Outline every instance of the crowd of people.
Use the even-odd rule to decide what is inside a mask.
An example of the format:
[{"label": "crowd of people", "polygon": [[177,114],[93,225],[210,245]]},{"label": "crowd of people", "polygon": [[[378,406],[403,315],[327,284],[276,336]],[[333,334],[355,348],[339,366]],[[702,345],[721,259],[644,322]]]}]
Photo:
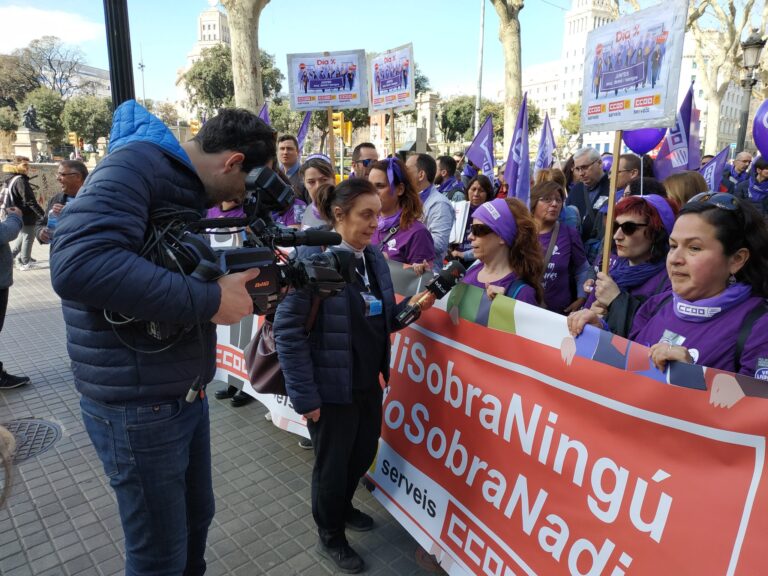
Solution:
[{"label": "crowd of people", "polygon": [[[390,333],[403,327],[397,313],[418,298],[425,309],[434,302],[426,293],[411,295],[397,305],[387,260],[398,262],[418,274],[438,270],[449,260],[459,260],[468,269],[462,282],[482,289],[489,300],[501,294],[564,315],[574,338],[590,324],[649,346],[651,362],[662,370],[671,362],[694,363],[765,379],[768,362],[768,256],[768,161],[741,152],[723,175],[721,190],[710,190],[697,172],[681,172],[660,183],[638,155],[622,154],[617,158],[619,178],[613,220],[607,222],[610,162],[590,147],[578,150],[567,161],[534,174],[528,205],[509,196],[503,179],[481,174],[465,158],[418,153],[386,157],[367,141],[354,147],[351,177],[338,183],[330,158],[317,153],[302,160],[295,136],[280,136],[249,111],[222,110],[190,141],[179,145],[161,123],[132,101],[118,108],[108,155],[90,175],[80,161],[61,161],[57,175],[62,189],[43,211],[29,191],[25,158],[6,169],[5,188],[11,198],[0,226],[0,329],[5,315],[14,257],[22,269],[30,264],[29,239],[9,244],[21,232],[51,245],[51,279],[62,300],[69,352],[86,428],[117,496],[125,536],[126,574],[139,574],[162,565],[168,573],[203,574],[206,534],[214,513],[207,397],[202,390],[215,371],[215,324],[234,324],[254,310],[245,285],[260,274],[257,269],[210,280],[180,275],[144,257],[150,215],[169,208],[212,218],[242,215],[246,174],[255,167],[269,166],[296,192],[292,205],[271,215],[281,225],[303,229],[318,227],[337,232],[355,267],[355,280],[334,296],[317,301],[308,290],[291,290],[273,316],[275,342],[292,406],[306,419],[314,456],[311,509],[318,533],[317,552],[345,574],[362,571],[366,563],[350,545],[345,532],[371,530],[375,521],[352,504],[356,487],[375,456],[381,426],[382,378],[389,378]],[[174,335],[173,347],[158,350],[157,339],[132,320],[195,325]],[[230,386],[215,395],[242,406],[250,397]],[[0,389],[22,385],[29,380],[5,373],[0,363]],[[598,270],[605,239],[611,242],[609,269]],[[457,214],[468,214],[461,235],[452,234]],[[324,250],[320,247],[300,247],[296,254],[306,258]],[[192,389],[194,402],[183,400]]]}]

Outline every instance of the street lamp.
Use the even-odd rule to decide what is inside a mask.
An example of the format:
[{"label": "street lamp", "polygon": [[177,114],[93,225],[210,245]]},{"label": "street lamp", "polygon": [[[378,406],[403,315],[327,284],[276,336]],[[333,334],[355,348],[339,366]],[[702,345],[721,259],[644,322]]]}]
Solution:
[{"label": "street lamp", "polygon": [[766,43],[760,34],[757,29],[753,29],[751,34],[745,41],[741,43],[743,59],[744,77],[741,84],[744,89],[739,131],[737,138],[737,152],[741,152],[745,144],[752,89],[756,85],[757,81],[755,71],[759,64],[762,50]]}]

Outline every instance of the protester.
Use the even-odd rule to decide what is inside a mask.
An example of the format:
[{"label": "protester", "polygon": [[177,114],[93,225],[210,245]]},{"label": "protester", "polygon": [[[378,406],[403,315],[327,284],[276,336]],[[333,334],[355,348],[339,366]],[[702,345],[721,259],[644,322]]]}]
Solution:
[{"label": "protester", "polygon": [[544,272],[544,265],[539,243],[536,224],[526,206],[516,198],[494,199],[480,206],[473,214],[470,236],[473,254],[479,261],[468,270],[462,281],[467,284],[485,288],[489,298],[493,299],[499,293],[533,305],[543,305],[543,289],[541,283]]},{"label": "protester", "polygon": [[[564,189],[567,198],[568,191],[567,184],[567,180],[563,171],[557,168],[540,169],[536,174],[534,181],[534,185],[538,185],[547,182],[554,182],[560,185]],[[563,206],[560,213],[560,220],[569,226],[575,229],[580,233],[581,220],[578,209],[574,206]]]},{"label": "protester", "polygon": [[592,262],[597,254],[598,246],[603,236],[604,229],[603,220],[599,216],[599,210],[608,199],[610,183],[608,175],[603,172],[599,153],[593,148],[581,148],[574,155],[574,174],[579,180],[567,196],[566,205],[578,208],[581,219],[581,237],[584,244],[588,260]]},{"label": "protester", "polygon": [[464,158],[465,160],[460,177],[461,182],[465,189],[469,189],[468,188],[469,181],[480,173],[479,169],[469,158],[465,156]]},{"label": "protester", "polygon": [[353,150],[352,157],[352,165],[353,173],[351,177],[367,178],[370,171],[370,165],[379,159],[379,155],[374,144],[367,142],[359,143]]},{"label": "protester", "polygon": [[[9,290],[13,282],[13,258],[9,244],[18,236],[23,226],[23,214],[19,207],[6,207],[7,216],[5,220],[0,222],[0,333],[3,327],[9,299]],[[0,391],[13,389],[29,383],[30,379],[25,376],[16,376],[8,373],[3,367],[2,361],[0,361]]]},{"label": "protester", "polygon": [[634,154],[623,154],[619,156],[619,161],[617,177],[616,192],[617,197],[622,196],[629,183],[639,178],[642,161],[640,157]]},{"label": "protester", "polygon": [[57,170],[56,178],[61,187],[61,192],[57,193],[49,200],[43,217],[38,219],[35,225],[35,236],[42,245],[50,242],[54,232],[56,223],[67,202],[74,198],[82,186],[88,174],[88,169],[84,163],[76,160],[63,160]]},{"label": "protester", "polygon": [[[144,257],[150,231],[158,235],[171,217],[185,219],[203,216],[206,207],[234,197],[244,199],[247,173],[275,156],[275,132],[253,114],[241,109],[224,109],[208,120],[192,140],[181,145],[163,123],[131,99],[116,110],[110,135],[110,152],[90,175],[78,198],[63,211],[52,242],[51,277],[54,289],[61,297],[74,382],[80,394],[83,422],[116,495],[124,534],[127,574],[204,574],[207,531],[214,514],[208,400],[201,390],[187,403],[185,396],[212,380],[216,364],[216,324],[234,324],[253,312],[253,302],[244,284],[258,277],[258,269],[223,276],[208,282],[168,269]],[[160,342],[153,334],[164,326],[172,335]]]},{"label": "protester", "polygon": [[302,220],[302,229],[326,225],[320,215],[315,200],[318,191],[321,186],[335,182],[335,174],[329,158],[322,154],[316,154],[309,157],[302,166],[300,172],[305,187],[308,193],[310,201],[309,206],[305,209]]},{"label": "protester", "polygon": [[531,189],[530,196],[531,213],[537,225],[539,242],[544,259],[544,267],[543,282],[545,307],[551,311],[567,314],[582,307],[587,299],[583,286],[590,272],[590,268],[585,255],[583,245],[578,233],[574,228],[561,224],[560,217],[565,198],[565,191],[562,185],[552,181],[536,185]]},{"label": "protester", "polygon": [[[668,193],[664,184],[655,178],[649,177],[645,177],[635,179],[628,183],[624,190],[623,197],[634,196],[656,195],[668,198]],[[681,205],[678,200],[678,205]]]},{"label": "protester", "polygon": [[305,205],[309,203],[309,198],[308,193],[303,183],[300,173],[301,164],[299,158],[298,139],[292,135],[284,134],[278,138],[278,146],[277,153],[280,169],[287,177],[298,199],[302,201]]},{"label": "protester", "polygon": [[457,163],[451,156],[441,156],[437,158],[437,173],[435,179],[435,185],[438,186],[438,191],[451,201],[463,201],[467,199],[464,187],[460,181],[456,178]]},{"label": "protester", "polygon": [[[292,183],[292,181],[282,169],[280,166],[274,168],[274,160],[266,164],[284,183],[290,186],[294,191],[294,197],[291,203],[286,208],[281,211],[272,211],[270,216],[275,223],[283,226],[297,229],[301,228],[303,219],[307,206],[302,197],[295,193],[295,187]],[[301,187],[308,198],[309,196],[303,183],[300,167],[295,174],[301,183]]]},{"label": "protester", "polygon": [[679,206],[683,206],[693,197],[699,193],[709,191],[709,185],[702,175],[696,171],[682,171],[670,175],[664,181],[664,186],[667,193],[667,197],[675,201]]},{"label": "protester", "polygon": [[493,188],[490,179],[484,175],[480,174],[469,181],[468,195],[469,199],[468,216],[462,243],[456,245],[452,245],[449,250],[449,256],[453,259],[459,260],[466,268],[473,263],[476,259],[474,255],[469,237],[474,213],[480,205],[493,199]]},{"label": "protester", "polygon": [[451,231],[455,218],[454,208],[450,201],[438,191],[433,184],[437,168],[436,162],[430,155],[423,153],[411,154],[407,159],[406,164],[407,171],[419,194],[423,205],[422,221],[426,226],[432,235],[435,251],[433,262],[434,271],[438,271],[442,266],[447,252]]},{"label": "protester", "polygon": [[768,212],[768,160],[760,155],[754,162],[747,179],[737,185],[734,191],[734,195],[751,203],[759,212],[765,216]]},{"label": "protester", "polygon": [[10,205],[21,208],[23,221],[23,227],[12,249],[12,257],[17,260],[20,271],[30,270],[34,262],[31,255],[35,234],[35,224],[38,218],[42,218],[44,214],[42,207],[38,204],[33,191],[28,174],[29,170],[29,158],[22,156],[16,156],[13,163],[4,164],[2,168],[5,177],[4,182],[10,191]]},{"label": "protester", "polygon": [[[306,326],[314,298],[308,289],[289,292],[278,308],[273,326],[280,363],[292,368],[284,372],[287,390],[295,411],[305,416],[315,453],[312,481],[312,513],[320,535],[316,550],[346,574],[364,570],[365,562],[349,545],[344,530],[367,531],[373,527],[373,519],[353,506],[352,499],[359,481],[375,457],[382,423],[382,388],[379,382],[380,374],[387,380],[389,376],[390,334],[401,327],[394,317],[410,300],[396,306],[391,278],[384,256],[369,244],[377,228],[381,202],[375,186],[367,180],[356,178],[343,181],[339,186],[326,185],[320,188],[315,199],[321,215],[342,237],[342,243],[337,249],[353,252],[357,277],[337,295],[317,302],[319,312],[313,327]],[[320,247],[299,247],[297,256],[305,257],[322,252]],[[425,308],[433,303],[435,298],[428,298]]]},{"label": "protester", "polygon": [[567,195],[570,195],[575,184],[580,181],[580,176],[574,173],[574,167],[575,163],[573,154],[566,161],[562,167],[562,170],[566,178],[566,189]]},{"label": "protester", "polygon": [[634,317],[641,305],[652,296],[669,292],[670,282],[664,263],[669,247],[669,235],[675,222],[676,204],[658,195],[624,197],[615,207],[614,242],[616,257],[612,259],[608,275],[603,272],[598,273],[596,281],[587,281],[591,293],[585,308],[568,316],[569,327],[588,323],[606,327],[614,333],[625,337],[629,335]]},{"label": "protester", "polygon": [[706,154],[701,156],[700,169],[702,168],[712,160],[716,157],[715,156],[710,154]]},{"label": "protester", "polygon": [[372,244],[379,247],[386,258],[406,264],[425,264],[427,268],[431,268],[435,253],[433,239],[428,229],[419,219],[422,213],[422,203],[402,161],[394,158],[373,163],[368,178],[379,194],[382,208],[378,227],[372,238]]},{"label": "protester", "polygon": [[723,174],[722,185],[728,193],[734,193],[735,187],[749,178],[749,173],[748,169],[752,161],[752,155],[745,151],[736,154],[732,165],[726,165]]}]

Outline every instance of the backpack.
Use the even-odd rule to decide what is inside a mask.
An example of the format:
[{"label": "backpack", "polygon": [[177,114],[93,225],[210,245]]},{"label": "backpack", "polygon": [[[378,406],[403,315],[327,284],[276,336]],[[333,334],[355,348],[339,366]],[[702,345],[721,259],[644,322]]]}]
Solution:
[{"label": "backpack", "polygon": [[12,189],[17,180],[22,176],[16,175],[0,185],[0,221],[6,221],[8,214],[6,209],[15,205],[13,200]]}]

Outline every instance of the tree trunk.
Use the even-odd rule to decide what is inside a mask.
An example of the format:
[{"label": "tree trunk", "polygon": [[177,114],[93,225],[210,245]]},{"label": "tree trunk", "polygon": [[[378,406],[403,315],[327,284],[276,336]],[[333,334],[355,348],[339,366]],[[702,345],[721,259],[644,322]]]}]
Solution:
[{"label": "tree trunk", "polygon": [[235,105],[257,114],[264,101],[260,63],[260,54],[258,40],[258,34],[260,15],[269,0],[222,0],[222,4],[227,11],[231,42]]},{"label": "tree trunk", "polygon": [[504,151],[508,150],[512,139],[518,112],[522,99],[521,74],[521,50],[519,13],[524,4],[524,0],[491,0],[499,16],[500,21],[499,32],[499,39],[502,44],[504,54],[505,82],[504,115]]}]

